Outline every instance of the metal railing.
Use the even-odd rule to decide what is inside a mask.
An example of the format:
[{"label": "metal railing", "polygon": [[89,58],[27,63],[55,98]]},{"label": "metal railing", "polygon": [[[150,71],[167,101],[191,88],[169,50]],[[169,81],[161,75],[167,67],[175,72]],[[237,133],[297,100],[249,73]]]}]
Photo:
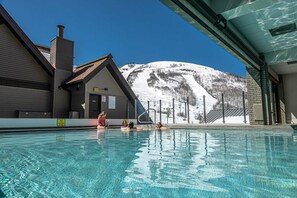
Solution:
[{"label": "metal railing", "polygon": [[[156,110],[152,108],[150,108],[146,110],[137,117],[137,119],[138,123],[143,124],[151,124],[156,123]],[[149,112],[150,110],[154,111],[154,123],[149,116]],[[148,116],[148,120],[146,121],[141,121],[140,117],[144,115],[147,115]]]},{"label": "metal railing", "polygon": [[[246,92],[238,93],[224,94],[225,93],[220,94],[215,97],[211,95],[204,95],[200,98],[183,97],[178,100],[178,98],[168,99],[170,100],[139,101],[137,102],[141,102],[143,109],[137,117],[139,123],[155,123],[159,121],[163,123],[171,123],[175,124],[182,123],[209,124],[214,123],[221,123],[225,124],[232,123],[248,123],[248,112],[246,107],[247,101],[245,96]],[[150,114],[150,110],[154,112],[154,115]],[[146,114],[145,121],[143,118]]]}]

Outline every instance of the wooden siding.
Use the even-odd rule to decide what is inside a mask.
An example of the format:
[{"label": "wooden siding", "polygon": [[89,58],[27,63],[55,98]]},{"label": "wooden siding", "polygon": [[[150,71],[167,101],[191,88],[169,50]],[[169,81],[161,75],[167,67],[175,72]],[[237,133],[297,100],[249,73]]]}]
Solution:
[{"label": "wooden siding", "polygon": [[15,79],[28,81],[32,81],[44,83],[50,83],[50,77],[47,73],[42,67],[32,56],[16,37],[12,34],[8,28],[4,24],[0,26],[0,77],[11,79]]},{"label": "wooden siding", "polygon": [[12,79],[9,79],[0,77],[0,85],[4,86],[8,86],[17,87],[33,89],[46,90],[51,90],[51,87],[49,83],[44,83],[28,81]]},{"label": "wooden siding", "polygon": [[50,112],[50,91],[42,90],[30,89],[20,88],[14,87],[0,86],[0,94],[1,98],[0,107],[0,118],[15,118],[19,115],[17,111],[41,111]]},{"label": "wooden siding", "polygon": [[[85,94],[86,99],[86,103],[85,107],[86,117],[87,118],[89,111],[89,94],[95,94],[99,95],[106,96],[106,102],[102,102],[101,105],[101,109],[102,111],[106,111],[108,115],[108,118],[113,119],[122,119],[126,118],[127,112],[127,102],[128,98],[122,90],[117,82],[111,74],[107,68],[104,68],[96,75],[86,84],[86,96]],[[115,96],[116,98],[116,109],[108,109],[108,96]],[[95,87],[99,87],[101,91],[97,92],[94,92],[93,88]],[[108,90],[101,90],[104,88],[108,88]]]}]

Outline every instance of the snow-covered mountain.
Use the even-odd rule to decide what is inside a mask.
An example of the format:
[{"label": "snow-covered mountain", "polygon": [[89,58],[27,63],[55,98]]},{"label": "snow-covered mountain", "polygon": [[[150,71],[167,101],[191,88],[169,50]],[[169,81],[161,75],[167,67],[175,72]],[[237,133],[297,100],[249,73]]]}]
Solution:
[{"label": "snow-covered mountain", "polygon": [[197,123],[203,114],[203,96],[205,96],[206,104],[206,111],[208,112],[212,109],[221,109],[221,94],[224,92],[225,108],[242,108],[242,91],[246,91],[246,81],[244,78],[231,74],[222,72],[209,67],[195,64],[180,62],[160,61],[146,64],[129,64],[120,68],[120,70],[130,86],[138,97],[144,107],[147,108],[147,101],[150,101],[150,107],[159,110],[159,101],[162,100],[162,121],[167,123],[167,116],[170,122],[172,122],[172,108],[172,99],[175,98],[175,109],[177,116],[177,122],[181,122],[185,121],[184,115],[186,98],[189,97],[190,109],[190,122]]}]

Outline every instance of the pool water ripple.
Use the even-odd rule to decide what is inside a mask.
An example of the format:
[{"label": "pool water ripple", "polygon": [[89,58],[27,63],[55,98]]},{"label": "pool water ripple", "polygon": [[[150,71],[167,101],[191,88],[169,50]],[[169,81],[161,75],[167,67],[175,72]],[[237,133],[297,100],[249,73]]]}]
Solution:
[{"label": "pool water ripple", "polygon": [[117,130],[111,130],[98,132],[95,130],[81,131],[30,133],[20,133],[0,134],[0,192],[7,197],[210,197],[214,196],[221,197],[294,197],[297,193],[297,145],[295,133],[284,131],[241,131],[195,130],[180,129],[161,132],[157,131],[127,132],[123,133]]}]

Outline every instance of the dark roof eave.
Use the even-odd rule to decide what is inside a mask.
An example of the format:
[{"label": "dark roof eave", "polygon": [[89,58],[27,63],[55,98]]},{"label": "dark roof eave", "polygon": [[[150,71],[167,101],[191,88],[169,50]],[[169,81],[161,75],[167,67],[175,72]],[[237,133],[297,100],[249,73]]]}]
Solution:
[{"label": "dark roof eave", "polygon": [[40,52],[37,48],[22,30],[13,19],[7,12],[0,3],[0,18],[7,26],[10,30],[22,44],[29,52],[34,58],[44,69],[50,76],[53,76],[54,72],[54,68],[52,66]]},{"label": "dark roof eave", "polygon": [[98,73],[105,67],[108,65],[108,60],[109,60],[108,58],[105,60],[95,69],[87,76],[85,77],[83,81],[85,82],[83,83],[87,83]]},{"label": "dark roof eave", "polygon": [[103,56],[94,60],[88,62],[78,66],[75,68],[80,68],[80,67],[88,65],[94,63],[98,61],[106,58],[107,59],[111,59],[114,57],[110,54]]},{"label": "dark roof eave", "polygon": [[110,63],[108,64],[107,68],[112,75],[115,79],[128,98],[131,100],[133,100],[137,99],[137,97],[125,79],[122,75],[118,68],[116,66],[112,59],[110,59]]},{"label": "dark roof eave", "polygon": [[85,83],[84,80],[77,80],[79,81],[75,81],[70,83],[62,83],[61,87],[66,88],[76,85],[76,84]]},{"label": "dark roof eave", "polygon": [[35,46],[39,49],[43,50],[44,51],[50,52],[50,47],[41,45],[39,44],[35,44]]},{"label": "dark roof eave", "polygon": [[97,74],[104,68],[106,67],[118,84],[122,90],[128,98],[128,99],[133,100],[137,99],[137,97],[134,93],[130,86],[128,84],[115,64],[112,59],[112,55],[110,54],[106,56],[104,56],[99,58],[94,61],[91,61],[80,66],[86,66],[84,65],[92,64],[103,59],[103,58],[107,58],[99,65],[98,65],[96,69],[95,69],[90,73],[83,79],[78,80],[70,83],[67,83],[69,80],[65,82],[61,87],[68,88],[77,84],[82,83],[86,84],[87,83]]},{"label": "dark roof eave", "polygon": [[[79,79],[75,81],[71,82],[68,81],[72,81],[70,80],[76,77],[74,76],[72,76],[69,78],[63,83],[62,82],[62,86],[64,86],[68,87],[78,83],[86,83],[91,79],[106,66],[106,61],[109,59],[106,59],[106,60],[102,62],[99,66],[86,76],[82,79]],[[95,62],[90,62],[90,64],[94,63]],[[103,59],[98,59],[98,61],[101,60]],[[75,72],[74,75],[76,74]]]}]

